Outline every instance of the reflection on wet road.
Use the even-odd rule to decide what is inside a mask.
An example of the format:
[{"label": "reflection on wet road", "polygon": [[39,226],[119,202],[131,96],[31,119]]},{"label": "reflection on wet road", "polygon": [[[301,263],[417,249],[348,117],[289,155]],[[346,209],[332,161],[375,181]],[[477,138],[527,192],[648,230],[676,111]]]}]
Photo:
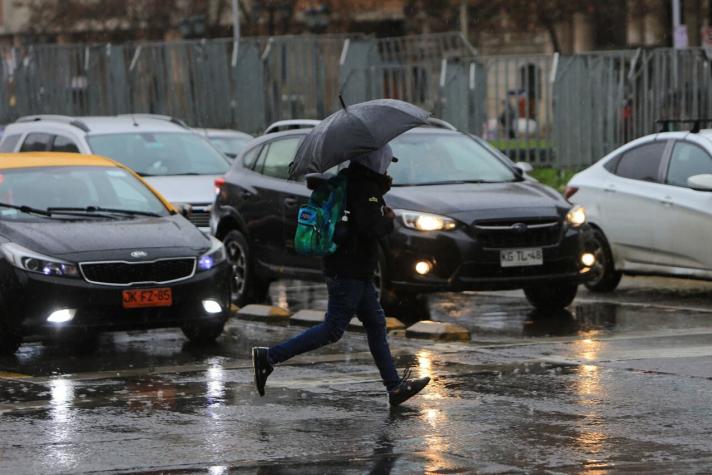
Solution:
[{"label": "reflection on wet road", "polygon": [[[34,343],[25,345],[16,357],[0,359],[0,473],[67,473],[94,471],[139,471],[143,473],[418,473],[513,472],[600,473],[636,471],[646,473],[706,472],[712,464],[712,415],[712,302],[689,302],[672,294],[661,300],[655,293],[645,306],[645,288],[624,289],[642,300],[615,297],[605,300],[584,293],[569,310],[553,314],[534,313],[520,294],[443,294],[430,297],[432,319],[456,322],[472,330],[472,343],[431,343],[394,336],[391,340],[399,367],[412,367],[416,375],[434,378],[423,395],[399,409],[389,409],[363,334],[351,333],[336,344],[277,368],[268,383],[266,398],[259,398],[253,388],[248,348],[256,344],[274,344],[302,328],[231,321],[227,332],[212,349],[188,345],[178,330],[103,335],[100,352],[90,358]],[[270,289],[273,302],[290,310],[325,307],[323,287],[288,281]]]}]

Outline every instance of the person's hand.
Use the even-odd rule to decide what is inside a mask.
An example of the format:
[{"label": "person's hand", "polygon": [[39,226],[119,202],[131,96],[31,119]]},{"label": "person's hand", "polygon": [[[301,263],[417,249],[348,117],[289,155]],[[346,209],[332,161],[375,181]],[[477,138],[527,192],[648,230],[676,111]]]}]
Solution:
[{"label": "person's hand", "polygon": [[389,208],[391,207],[385,206],[383,211],[384,217],[388,218],[389,219],[393,219],[395,218],[395,214],[393,210],[394,209]]}]

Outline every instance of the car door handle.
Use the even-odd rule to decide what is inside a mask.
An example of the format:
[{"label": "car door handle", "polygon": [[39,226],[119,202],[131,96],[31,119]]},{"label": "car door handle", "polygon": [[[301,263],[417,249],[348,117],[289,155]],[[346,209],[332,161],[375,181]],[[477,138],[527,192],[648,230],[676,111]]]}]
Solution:
[{"label": "car door handle", "polygon": [[674,203],[671,197],[667,196],[660,200],[660,203],[666,206],[673,206],[674,204]]},{"label": "car door handle", "polygon": [[613,185],[609,185],[604,188],[604,190],[605,192],[610,193],[615,193],[616,191],[615,186]]},{"label": "car door handle", "polygon": [[298,201],[296,198],[285,198],[284,200],[284,204],[285,206],[290,208],[295,207],[297,206],[299,202]]}]

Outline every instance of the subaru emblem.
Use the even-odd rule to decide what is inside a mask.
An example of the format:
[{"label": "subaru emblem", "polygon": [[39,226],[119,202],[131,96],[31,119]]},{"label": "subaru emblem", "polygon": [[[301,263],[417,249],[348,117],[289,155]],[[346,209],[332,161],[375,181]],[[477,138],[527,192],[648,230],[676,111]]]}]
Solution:
[{"label": "subaru emblem", "polygon": [[528,230],[528,226],[524,223],[516,223],[511,226],[511,229],[515,232],[520,234],[524,233]]},{"label": "subaru emblem", "polygon": [[137,250],[130,253],[131,257],[136,258],[143,258],[148,256],[148,254],[144,251]]}]

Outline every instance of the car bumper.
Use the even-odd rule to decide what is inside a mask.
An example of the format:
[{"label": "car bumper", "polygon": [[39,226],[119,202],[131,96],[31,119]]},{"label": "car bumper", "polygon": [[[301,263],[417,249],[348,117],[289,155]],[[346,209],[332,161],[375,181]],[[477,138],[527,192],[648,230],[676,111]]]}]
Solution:
[{"label": "car bumper", "polygon": [[[4,297],[4,304],[8,314],[15,324],[22,325],[25,334],[50,333],[77,328],[90,328],[98,331],[109,330],[127,330],[174,327],[190,321],[203,320],[225,320],[229,314],[229,271],[227,265],[223,264],[214,269],[196,274],[192,279],[166,285],[143,285],[128,287],[119,287],[91,284],[83,280],[53,277],[12,269],[7,292]],[[172,288],[172,302],[171,306],[130,309],[123,308],[122,299],[124,290],[162,288]],[[73,320],[63,323],[53,323],[46,321],[50,314],[58,309],[77,309]],[[203,300],[216,300],[220,305],[223,312],[208,314],[203,307]]]},{"label": "car bumper", "polygon": [[[578,229],[564,228],[557,242],[547,245],[522,245],[515,248],[529,248],[542,247],[543,265],[520,267],[502,267],[500,263],[500,249],[484,247],[472,234],[460,229],[450,232],[423,233],[400,227],[389,240],[390,260],[389,264],[391,285],[395,291],[422,292],[475,290],[510,290],[553,281],[582,282],[588,278],[590,271],[581,264],[581,255],[585,251],[589,228],[585,226]],[[430,262],[434,268],[426,275],[422,276],[415,273],[415,264],[422,260]]]}]

